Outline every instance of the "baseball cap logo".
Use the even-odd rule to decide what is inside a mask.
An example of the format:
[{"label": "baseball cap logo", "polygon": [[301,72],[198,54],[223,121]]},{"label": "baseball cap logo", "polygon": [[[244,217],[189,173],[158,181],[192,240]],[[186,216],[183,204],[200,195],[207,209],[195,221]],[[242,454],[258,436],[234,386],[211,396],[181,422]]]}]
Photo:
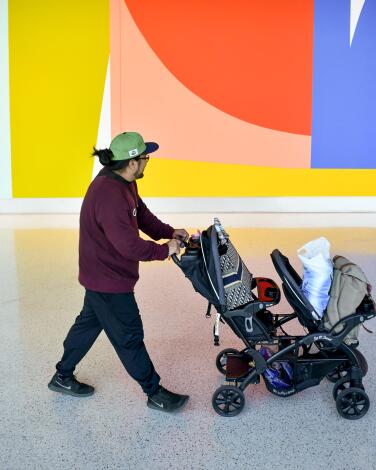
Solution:
[{"label": "baseball cap logo", "polygon": [[133,149],[128,151],[130,157],[138,156],[138,151],[137,149]]}]

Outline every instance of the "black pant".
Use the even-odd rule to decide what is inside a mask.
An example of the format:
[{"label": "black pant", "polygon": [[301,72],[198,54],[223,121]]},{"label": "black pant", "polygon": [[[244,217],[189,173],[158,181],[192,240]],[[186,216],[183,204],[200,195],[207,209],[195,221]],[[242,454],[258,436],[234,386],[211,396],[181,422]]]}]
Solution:
[{"label": "black pant", "polygon": [[159,385],[160,377],[156,372],[143,342],[144,335],[142,322],[137,304],[133,293],[107,294],[86,290],[83,309],[68,333],[64,343],[64,353],[62,359],[56,366],[58,372],[64,377],[72,376],[75,367],[87,353],[103,329],[111,342],[128,373],[139,383],[145,393],[149,395],[154,393]]}]

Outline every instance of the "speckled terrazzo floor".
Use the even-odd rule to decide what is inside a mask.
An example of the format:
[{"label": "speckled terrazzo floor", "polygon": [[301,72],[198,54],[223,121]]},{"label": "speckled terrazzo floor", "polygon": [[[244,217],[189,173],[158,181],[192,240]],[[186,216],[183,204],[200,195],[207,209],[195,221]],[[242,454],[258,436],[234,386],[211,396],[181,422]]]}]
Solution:
[{"label": "speckled terrazzo floor", "polygon": [[[332,385],[326,380],[317,386],[285,400],[268,394],[263,384],[246,389],[246,407],[238,417],[225,419],[215,414],[211,406],[211,395],[222,380],[213,363],[219,350],[212,345],[212,321],[205,319],[206,304],[172,262],[143,263],[136,293],[143,319],[147,347],[165,387],[191,395],[191,400],[180,415],[168,415],[148,409],[140,388],[125,373],[106,337],[102,333],[90,352],[78,367],[78,378],[96,386],[96,393],[92,398],[80,399],[59,395],[48,390],[47,385],[62,351],[62,341],[81,306],[83,290],[77,283],[77,231],[72,229],[0,230],[0,369],[0,469],[227,469],[376,469],[376,336],[361,332],[361,350],[369,361],[369,372],[363,383],[372,402],[366,418],[352,423],[340,418],[331,395]],[[347,255],[362,266],[372,283],[376,285],[376,229],[263,229],[229,229],[234,244],[253,273],[277,279],[268,254],[277,246],[297,267],[296,248],[321,234],[332,242],[332,252]],[[223,327],[220,347],[238,347],[241,343],[228,328]],[[282,313],[288,308],[283,300],[275,310]],[[370,321],[368,326],[376,331],[376,321]]]}]

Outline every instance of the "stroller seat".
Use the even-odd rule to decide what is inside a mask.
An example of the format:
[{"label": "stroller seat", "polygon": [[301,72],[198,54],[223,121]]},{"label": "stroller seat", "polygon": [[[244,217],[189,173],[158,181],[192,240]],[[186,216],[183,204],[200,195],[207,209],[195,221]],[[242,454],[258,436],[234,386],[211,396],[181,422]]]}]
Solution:
[{"label": "stroller seat", "polygon": [[301,290],[302,279],[291,265],[288,258],[283,255],[277,248],[271,254],[271,259],[276,270],[282,281],[282,286],[286,299],[292,307],[296,313],[299,321],[303,327],[307,328],[309,332],[317,331],[321,325],[321,322],[314,319],[315,310]]},{"label": "stroller seat", "polygon": [[[323,320],[315,320],[314,316],[318,317],[317,313],[304,294],[301,289],[302,279],[291,265],[288,258],[283,255],[277,248],[271,254],[273,264],[282,281],[282,286],[286,299],[293,308],[297,315],[299,321],[303,327],[307,328],[310,333],[319,332],[324,332],[331,333],[335,336],[343,336],[343,330],[349,330],[351,325],[355,326],[361,322],[368,319],[369,314],[374,315],[374,304],[371,297],[368,295],[365,296],[361,303],[352,314],[341,320],[329,331],[325,328]],[[339,324],[343,329],[337,333],[334,332]]]},{"label": "stroller seat", "polygon": [[[232,317],[237,325],[250,340],[268,340],[275,332],[274,318],[271,312],[261,305],[273,306],[279,303],[281,297],[279,288],[275,282],[271,279],[263,277],[253,277],[251,284],[251,291],[253,298],[251,302],[233,309],[228,309],[227,314],[225,311],[224,315],[227,319]],[[244,320],[246,323],[251,316],[253,329],[245,334],[244,327]],[[245,317],[237,316],[244,311]]]}]

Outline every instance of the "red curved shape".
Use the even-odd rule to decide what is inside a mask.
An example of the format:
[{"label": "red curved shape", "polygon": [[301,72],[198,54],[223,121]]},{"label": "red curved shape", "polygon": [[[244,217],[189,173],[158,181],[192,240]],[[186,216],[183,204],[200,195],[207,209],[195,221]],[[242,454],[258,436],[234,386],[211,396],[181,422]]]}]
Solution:
[{"label": "red curved shape", "polygon": [[313,35],[313,0],[218,0],[214,2],[210,0],[125,0],[131,14],[140,30],[151,47],[165,65],[183,84],[200,97],[221,110],[245,121],[265,127],[300,134],[311,135],[311,106]]}]

